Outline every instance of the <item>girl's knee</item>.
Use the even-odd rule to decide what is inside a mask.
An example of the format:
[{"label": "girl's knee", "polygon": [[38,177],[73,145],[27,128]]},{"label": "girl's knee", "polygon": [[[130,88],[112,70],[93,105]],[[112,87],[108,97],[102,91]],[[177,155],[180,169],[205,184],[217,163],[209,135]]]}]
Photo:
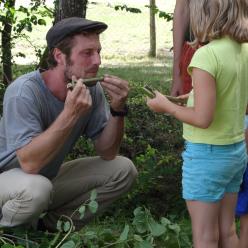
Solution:
[{"label": "girl's knee", "polygon": [[203,244],[206,245],[202,247],[213,247],[213,245],[217,245],[219,241],[219,234],[218,230],[214,231],[209,231],[211,230],[203,232],[198,232],[197,234],[193,234],[194,238],[194,242],[196,246],[197,247],[201,247]]}]

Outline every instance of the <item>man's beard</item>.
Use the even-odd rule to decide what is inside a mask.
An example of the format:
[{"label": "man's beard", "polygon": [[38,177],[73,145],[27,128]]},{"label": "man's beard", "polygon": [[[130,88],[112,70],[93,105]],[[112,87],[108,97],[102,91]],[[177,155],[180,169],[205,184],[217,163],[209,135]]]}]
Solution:
[{"label": "man's beard", "polygon": [[[73,74],[73,70],[72,68],[74,64],[74,63],[71,59],[67,57],[66,59],[66,63],[65,67],[64,74],[65,83],[71,82],[72,76],[75,76],[78,80],[80,76],[81,75],[78,75],[74,73]],[[97,74],[97,72],[99,67],[97,66],[91,68],[90,67],[89,72],[92,71],[96,71]],[[86,74],[85,70],[84,73]],[[86,77],[87,79],[87,76]]]},{"label": "man's beard", "polygon": [[72,71],[72,67],[74,63],[69,59],[71,58],[66,58],[66,63],[65,67],[64,74],[65,83],[68,84],[66,83],[71,82],[72,76],[73,75],[74,75]]}]

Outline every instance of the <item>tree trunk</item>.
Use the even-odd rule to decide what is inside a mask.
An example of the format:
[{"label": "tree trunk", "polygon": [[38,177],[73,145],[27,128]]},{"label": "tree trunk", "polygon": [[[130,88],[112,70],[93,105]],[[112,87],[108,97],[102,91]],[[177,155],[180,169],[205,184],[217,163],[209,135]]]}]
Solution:
[{"label": "tree trunk", "polygon": [[88,0],[69,0],[71,1],[65,0],[59,0],[56,5],[55,22],[55,23],[65,18],[72,17],[85,17],[86,15],[86,11]]},{"label": "tree trunk", "polygon": [[[61,20],[65,18],[72,17],[84,17],[86,16],[86,12],[88,0],[69,0],[71,1],[65,0],[57,0],[55,3],[55,9],[54,24]],[[39,67],[42,68],[46,69],[47,68],[47,64],[46,60],[48,52],[48,49],[46,48],[39,64]]]},{"label": "tree trunk", "polygon": [[155,17],[155,13],[154,9],[156,6],[155,0],[150,0],[150,47],[149,56],[152,57],[156,57],[156,30]]},{"label": "tree trunk", "polygon": [[[11,47],[12,49],[11,41],[11,37],[13,18],[9,12],[7,10],[6,14],[4,22],[3,21],[4,24],[2,32],[2,37],[1,41],[2,49],[2,61],[3,79],[3,83],[6,85],[12,82],[12,56]],[[10,0],[9,3],[9,8],[15,7],[15,0]]]}]

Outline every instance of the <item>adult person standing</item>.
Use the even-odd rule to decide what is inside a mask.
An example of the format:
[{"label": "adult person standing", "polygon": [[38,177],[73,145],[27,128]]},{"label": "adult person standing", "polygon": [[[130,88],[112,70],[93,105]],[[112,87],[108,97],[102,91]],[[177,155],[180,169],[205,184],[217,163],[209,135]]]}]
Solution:
[{"label": "adult person standing", "polygon": [[[124,117],[127,113],[126,101],[129,89],[127,81],[111,75],[105,75],[103,81],[99,82],[94,86],[89,88],[84,85],[82,79],[95,77],[101,63],[100,51],[101,47],[99,36],[107,27],[106,23],[75,17],[64,19],[53,26],[48,32],[46,37],[49,50],[48,70],[39,70],[23,75],[10,84],[5,93],[3,105],[3,116],[0,122],[0,221],[0,226],[11,227],[32,222],[38,218],[41,213],[48,212],[42,222],[48,230],[56,230],[56,223],[61,215],[69,215],[89,198],[91,190],[96,189],[100,212],[130,189],[137,175],[135,167],[129,159],[121,156],[117,156],[123,135]],[[98,156],[82,158],[64,163],[64,159],[82,134],[92,139]],[[82,221],[77,214],[72,216],[75,227],[79,229],[93,217],[88,211]],[[77,81],[75,86],[72,90],[67,89],[67,85],[72,79]],[[103,89],[108,93],[110,102],[105,99]]]},{"label": "adult person standing", "polygon": [[189,64],[196,49],[189,45],[189,42],[193,41],[193,36],[190,30],[190,25],[189,16],[190,12],[189,7],[189,0],[176,0],[176,4],[174,9],[173,22],[173,71],[173,75],[171,91],[171,96],[177,96],[189,93],[192,88],[192,83],[191,78],[187,70]]}]

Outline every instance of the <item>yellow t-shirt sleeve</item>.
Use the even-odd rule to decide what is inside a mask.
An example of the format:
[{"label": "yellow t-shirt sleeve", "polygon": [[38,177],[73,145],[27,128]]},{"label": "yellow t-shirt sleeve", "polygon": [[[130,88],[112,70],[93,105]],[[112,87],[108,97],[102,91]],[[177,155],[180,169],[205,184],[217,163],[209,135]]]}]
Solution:
[{"label": "yellow t-shirt sleeve", "polygon": [[205,71],[212,75],[215,79],[218,69],[218,62],[216,57],[211,49],[211,48],[206,45],[199,48],[195,53],[188,67],[188,71],[191,76],[193,68],[197,68]]}]

